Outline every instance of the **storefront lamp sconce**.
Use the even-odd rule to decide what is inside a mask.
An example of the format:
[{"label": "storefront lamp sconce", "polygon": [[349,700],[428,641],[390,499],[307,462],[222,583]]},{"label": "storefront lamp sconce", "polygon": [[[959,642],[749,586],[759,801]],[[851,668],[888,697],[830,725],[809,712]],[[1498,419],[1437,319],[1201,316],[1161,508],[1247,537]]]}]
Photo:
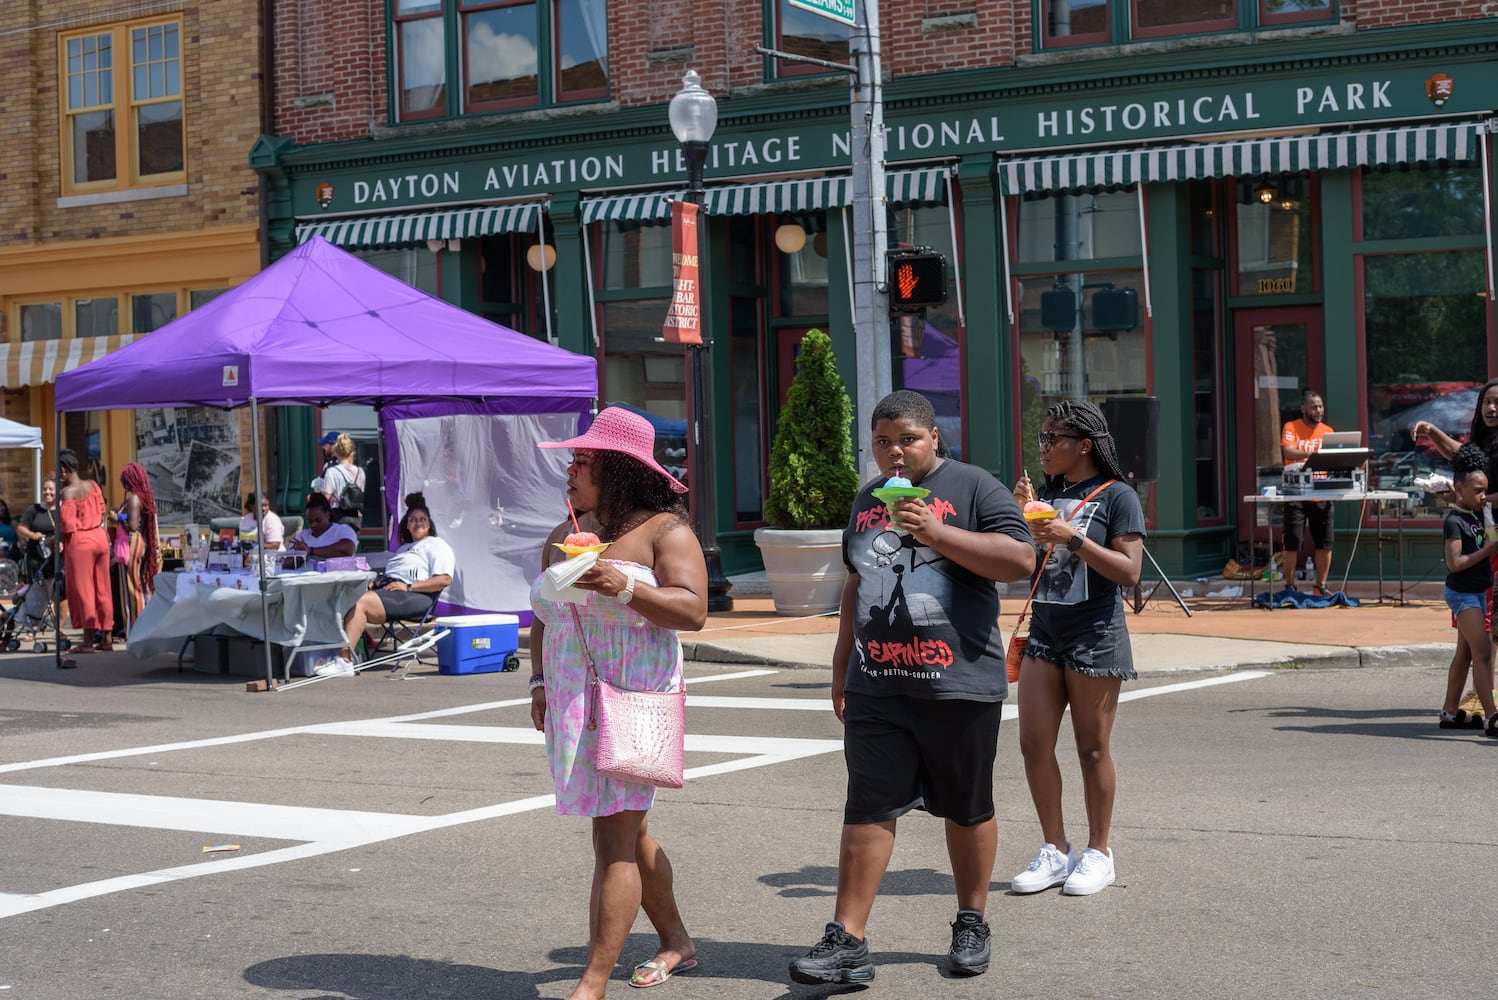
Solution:
[{"label": "storefront lamp sconce", "polygon": [[555,265],[557,256],[554,246],[547,244],[537,244],[530,247],[526,253],[526,261],[531,270],[538,272],[548,271]]},{"label": "storefront lamp sconce", "polygon": [[819,257],[826,258],[828,250],[827,235],[825,232],[819,232],[812,237],[812,246],[813,250]]},{"label": "storefront lamp sconce", "polygon": [[1266,176],[1261,184],[1254,191],[1255,197],[1262,203],[1267,205],[1273,202],[1277,196],[1277,192],[1275,188]]},{"label": "storefront lamp sconce", "polygon": [[1282,211],[1289,212],[1297,210],[1299,206],[1294,199],[1287,196],[1279,202],[1279,206]]},{"label": "storefront lamp sconce", "polygon": [[427,239],[426,244],[427,248],[431,253],[436,254],[444,250],[451,252],[458,252],[461,248],[461,239],[450,239],[446,240],[438,239]]},{"label": "storefront lamp sconce", "polygon": [[803,227],[796,223],[792,222],[780,225],[775,231],[774,240],[778,249],[785,254],[794,254],[799,252],[805,247],[807,240],[807,234]]}]

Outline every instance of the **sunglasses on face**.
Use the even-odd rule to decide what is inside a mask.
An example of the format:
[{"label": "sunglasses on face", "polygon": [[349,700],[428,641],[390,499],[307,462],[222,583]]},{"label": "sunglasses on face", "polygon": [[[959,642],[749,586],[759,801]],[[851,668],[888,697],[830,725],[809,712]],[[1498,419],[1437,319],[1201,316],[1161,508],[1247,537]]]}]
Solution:
[{"label": "sunglasses on face", "polygon": [[1068,434],[1052,431],[1040,431],[1037,436],[1037,442],[1039,447],[1043,450],[1048,449],[1054,445],[1058,439],[1083,440],[1085,436]]}]

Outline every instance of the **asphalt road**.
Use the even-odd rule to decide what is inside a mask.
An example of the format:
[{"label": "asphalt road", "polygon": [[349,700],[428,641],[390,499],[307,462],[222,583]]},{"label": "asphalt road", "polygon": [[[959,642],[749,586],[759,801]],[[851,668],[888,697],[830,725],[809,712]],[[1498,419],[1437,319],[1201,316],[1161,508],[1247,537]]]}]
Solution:
[{"label": "asphalt road", "polygon": [[[278,694],[246,694],[239,682],[113,659],[59,673],[45,656],[0,658],[0,996],[7,1000],[290,998],[294,1000],[455,1000],[566,997],[584,959],[590,858],[587,823],[554,815],[542,751],[526,722],[525,668],[517,675],[341,678]],[[864,993],[890,997],[1442,997],[1486,991],[1495,973],[1492,784],[1498,742],[1434,727],[1443,676],[1422,668],[1161,677],[1131,685],[1114,735],[1121,785],[1112,838],[1120,882],[1095,897],[1010,896],[1006,881],[1026,863],[1040,840],[1020,769],[1015,722],[1005,718],[997,772],[1001,848],[989,910],[997,951],[987,976],[953,981],[940,973],[955,909],[940,823],[919,813],[905,819],[869,932],[878,978]],[[809,998],[829,991],[789,985],[785,965],[817,939],[831,911],[844,776],[837,722],[826,708],[824,671],[747,672],[691,666],[687,788],[660,795],[650,825],[675,862],[681,906],[699,945],[700,968],[661,987],[667,998]],[[654,937],[642,917],[627,945],[612,994],[626,995],[627,968],[651,955]],[[1085,838],[1078,780],[1066,789],[1073,835]]]}]

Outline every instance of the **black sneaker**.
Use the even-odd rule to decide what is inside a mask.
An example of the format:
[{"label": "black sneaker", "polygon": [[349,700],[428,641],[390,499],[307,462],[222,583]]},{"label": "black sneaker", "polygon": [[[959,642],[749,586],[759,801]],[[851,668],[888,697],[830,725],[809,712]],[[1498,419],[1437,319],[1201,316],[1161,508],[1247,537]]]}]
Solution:
[{"label": "black sneaker", "polygon": [[988,924],[977,914],[963,911],[952,925],[952,942],[949,954],[950,969],[954,976],[977,976],[986,972],[990,963],[991,949],[991,932]]},{"label": "black sneaker", "polygon": [[[789,968],[790,977],[797,983],[812,985],[827,983],[862,983],[874,980],[875,970],[870,958],[866,941],[851,936],[839,922],[828,922],[823,938],[804,956],[792,962]],[[985,949],[987,939],[985,926]]]},{"label": "black sneaker", "polygon": [[1498,738],[1498,713],[1496,713],[1486,720],[1484,731],[1486,736],[1492,738]]}]

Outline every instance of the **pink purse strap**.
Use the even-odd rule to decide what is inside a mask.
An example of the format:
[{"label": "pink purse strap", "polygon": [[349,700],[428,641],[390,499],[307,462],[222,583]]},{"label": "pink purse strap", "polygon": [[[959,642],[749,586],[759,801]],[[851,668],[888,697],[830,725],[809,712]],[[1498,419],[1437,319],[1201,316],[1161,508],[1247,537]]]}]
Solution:
[{"label": "pink purse strap", "polygon": [[[1053,542],[1047,549],[1043,558],[1037,570],[1035,578],[1024,606],[1018,619],[1014,630],[1017,634],[1028,612],[1045,567],[1055,547]],[[1080,512],[1084,506],[1101,492],[1117,480],[1109,479],[1097,487],[1081,500],[1066,518],[1068,522]]]}]

